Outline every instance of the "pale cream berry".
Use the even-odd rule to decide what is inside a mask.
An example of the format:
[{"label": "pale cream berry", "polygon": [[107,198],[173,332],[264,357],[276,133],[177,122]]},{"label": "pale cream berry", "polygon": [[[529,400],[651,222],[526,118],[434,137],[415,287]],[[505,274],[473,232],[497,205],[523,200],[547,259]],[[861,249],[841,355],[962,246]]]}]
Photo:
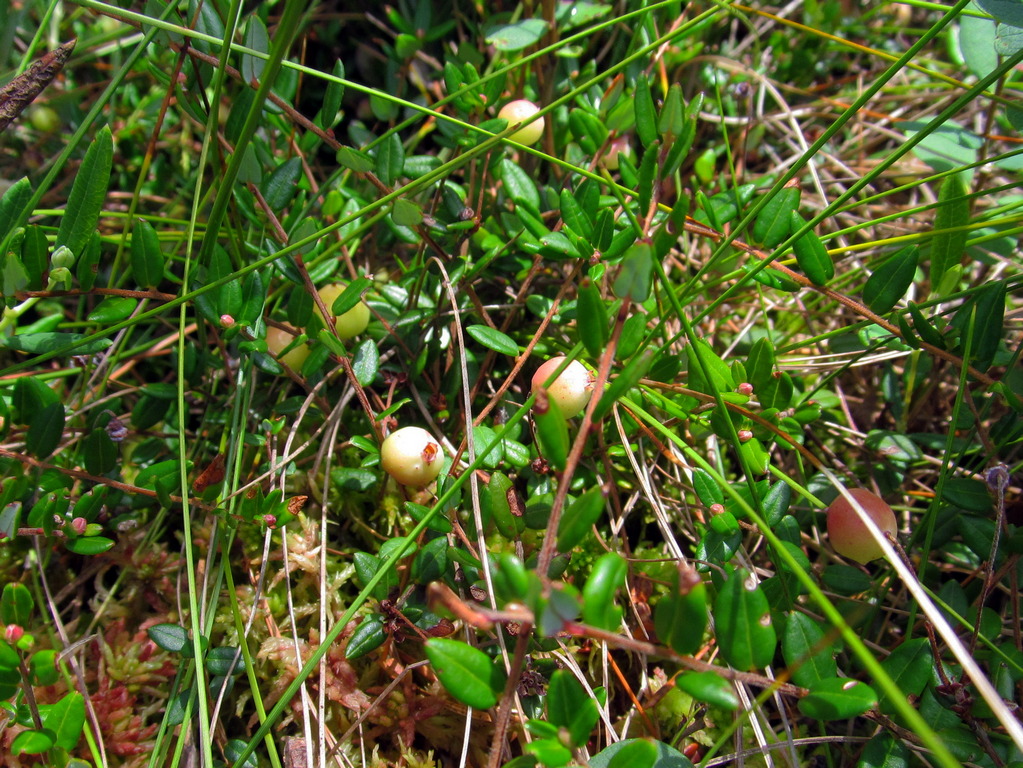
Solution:
[{"label": "pale cream berry", "polygon": [[[519,99],[505,104],[499,112],[498,117],[507,120],[509,128],[530,118],[538,112],[539,108],[533,103],[524,99]],[[531,145],[536,143],[543,133],[545,123],[544,118],[540,117],[510,134],[508,138],[524,145]]]},{"label": "pale cream berry", "polygon": [[444,461],[443,449],[438,441],[426,430],[418,427],[404,427],[390,434],[381,445],[380,459],[382,467],[397,482],[403,485],[418,488],[423,488],[435,479],[441,471]]},{"label": "pale cream berry", "polygon": [[307,344],[296,344],[282,356],[282,352],[290,346],[296,340],[296,335],[282,328],[271,326],[267,328],[266,339],[267,346],[272,355],[294,371],[300,370],[311,350]]},{"label": "pale cream berry", "polygon": [[[574,417],[584,409],[589,401],[593,390],[593,376],[579,361],[572,361],[546,389],[548,398],[556,403],[561,413],[566,419]],[[535,393],[539,387],[543,386],[565,359],[565,356],[557,356],[548,360],[539,367],[532,378],[532,389]]]},{"label": "pale cream berry", "polygon": [[[367,305],[360,301],[356,306],[335,319],[335,327],[340,338],[346,340],[354,337],[363,332],[368,325],[371,314]],[[334,302],[346,288],[346,284],[338,282],[326,285],[319,289],[318,293],[328,313],[332,311],[332,306]],[[317,315],[326,323],[318,305],[314,305]]]}]

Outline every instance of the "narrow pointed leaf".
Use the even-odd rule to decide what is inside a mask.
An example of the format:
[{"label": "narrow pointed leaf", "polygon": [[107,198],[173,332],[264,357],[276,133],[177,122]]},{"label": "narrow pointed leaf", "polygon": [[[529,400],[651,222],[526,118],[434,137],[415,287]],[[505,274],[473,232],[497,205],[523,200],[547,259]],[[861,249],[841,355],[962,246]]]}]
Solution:
[{"label": "narrow pointed leaf", "polygon": [[[808,279],[816,285],[824,285],[832,279],[835,273],[834,264],[823,243],[813,230],[810,230],[793,242],[793,251],[798,265]],[[805,225],[806,221],[795,211],[790,212],[790,228],[793,233]]]},{"label": "narrow pointed leaf", "polygon": [[761,210],[758,215],[752,231],[752,239],[767,248],[773,248],[787,238],[791,231],[791,213],[798,207],[800,196],[800,191],[798,187],[785,187],[773,196]]},{"label": "narrow pointed leaf", "polygon": [[862,292],[863,299],[871,310],[878,314],[884,314],[890,311],[906,293],[912,284],[919,258],[919,250],[917,246],[911,245],[897,251],[871,274],[864,286]]},{"label": "narrow pointed leaf", "polygon": [[645,77],[641,76],[636,81],[634,92],[634,105],[637,134],[644,147],[649,147],[658,137],[656,112],[649,84]]},{"label": "narrow pointed leaf", "polygon": [[36,457],[42,459],[50,456],[59,444],[65,424],[65,415],[63,403],[56,403],[45,407],[33,415],[26,434],[25,443],[26,449]]},{"label": "narrow pointed leaf", "polygon": [[131,261],[133,274],[138,285],[144,288],[155,288],[163,279],[165,259],[156,230],[145,220],[139,219],[133,228],[131,246]]},{"label": "narrow pointed leaf", "polygon": [[593,526],[600,518],[605,506],[605,495],[604,490],[600,485],[589,489],[566,508],[558,527],[557,549],[561,552],[567,552],[583,541],[590,532]]},{"label": "narrow pointed leaf", "polygon": [[66,246],[77,256],[81,255],[91,236],[95,232],[110,181],[113,155],[113,143],[110,127],[104,126],[92,142],[75,177],[64,214],[56,238],[55,247]]},{"label": "narrow pointed leaf", "polygon": [[518,355],[518,346],[511,337],[496,329],[485,325],[472,325],[465,328],[468,335],[485,347],[504,355],[513,356]]},{"label": "narrow pointed leaf", "polygon": [[946,272],[953,266],[959,263],[962,258],[968,234],[964,227],[969,223],[969,202],[966,197],[968,191],[965,183],[959,173],[946,178],[939,189],[938,202],[939,206],[935,214],[934,225],[935,234],[931,244],[930,279],[932,290],[936,290],[941,284]]}]

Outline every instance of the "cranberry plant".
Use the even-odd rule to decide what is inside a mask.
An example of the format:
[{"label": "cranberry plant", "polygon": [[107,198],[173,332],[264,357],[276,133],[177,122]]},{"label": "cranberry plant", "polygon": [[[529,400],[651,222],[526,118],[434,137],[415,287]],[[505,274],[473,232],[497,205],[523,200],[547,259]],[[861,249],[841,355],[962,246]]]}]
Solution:
[{"label": "cranberry plant", "polygon": [[32,0],[0,9],[0,295],[0,577],[5,633],[0,643],[0,746],[25,765],[233,765],[710,766],[755,759],[768,764],[1003,766],[1023,763],[1020,484],[1019,174],[1021,15],[1016,4],[986,0],[940,5],[594,3],[480,4],[427,0],[366,9],[296,1],[81,2],[64,10]]}]

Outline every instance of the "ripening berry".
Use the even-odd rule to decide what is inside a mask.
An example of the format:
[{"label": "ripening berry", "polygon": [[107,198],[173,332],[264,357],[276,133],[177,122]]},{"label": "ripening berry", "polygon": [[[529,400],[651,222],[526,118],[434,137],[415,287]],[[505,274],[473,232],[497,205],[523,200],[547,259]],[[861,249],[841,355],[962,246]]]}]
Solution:
[{"label": "ripening berry", "polygon": [[[363,332],[368,325],[371,313],[367,305],[360,301],[356,306],[335,319],[335,326],[339,338],[346,340],[354,337]],[[347,287],[345,283],[338,282],[326,285],[319,289],[318,293],[327,311],[331,313],[333,303]],[[316,313],[326,324],[318,305],[314,305]]]},{"label": "ripening berry", "polygon": [[[530,118],[539,111],[538,107],[528,100],[520,99],[505,104],[499,112],[498,117],[507,120],[509,128]],[[536,143],[543,134],[545,119],[541,117],[513,132],[507,138],[525,145],[531,145]]]},{"label": "ripening berry", "polygon": [[[593,376],[579,361],[572,361],[547,388],[548,398],[554,401],[565,418],[572,418],[582,411],[588,403],[593,390]],[[545,383],[565,360],[565,356],[557,356],[544,362],[534,374],[532,380],[533,393]]]},{"label": "ripening berry", "polygon": [[383,469],[400,484],[418,488],[423,488],[435,479],[442,469],[444,458],[443,450],[439,442],[426,430],[418,427],[404,427],[390,434],[381,445],[380,459]]},{"label": "ripening berry", "polygon": [[[883,552],[852,505],[845,497],[840,494],[827,509],[827,527],[832,546],[839,555],[861,563],[865,563],[883,556]],[[849,493],[867,513],[884,534],[890,534],[894,536],[897,530],[897,522],[891,507],[876,495],[863,489],[849,489]]]},{"label": "ripening berry", "polygon": [[[310,347],[306,344],[293,345],[297,336],[284,329],[271,326],[267,328],[266,339],[267,346],[272,355],[294,371],[299,371],[310,353]],[[291,349],[281,356],[281,352],[292,345]]]}]

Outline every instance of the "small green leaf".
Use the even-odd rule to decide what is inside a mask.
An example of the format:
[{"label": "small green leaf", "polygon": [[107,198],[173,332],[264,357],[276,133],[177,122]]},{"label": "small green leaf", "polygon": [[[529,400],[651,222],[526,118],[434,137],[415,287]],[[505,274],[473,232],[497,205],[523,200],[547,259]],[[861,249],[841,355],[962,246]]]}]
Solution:
[{"label": "small green leaf", "polygon": [[656,112],[649,84],[644,75],[639,75],[634,87],[634,98],[633,102],[636,122],[636,130],[641,142],[644,147],[650,147],[658,137]]},{"label": "small green leaf", "polygon": [[597,359],[602,354],[608,342],[609,332],[606,308],[597,286],[588,278],[584,278],[579,285],[577,304],[577,326],[580,338],[591,356]]},{"label": "small green leaf", "polygon": [[[793,243],[793,251],[798,265],[809,280],[816,285],[824,285],[834,277],[834,264],[821,240],[811,229]],[[793,233],[797,231],[807,223],[794,209],[790,214],[790,228]]]},{"label": "small green leaf", "polygon": [[[661,741],[650,741],[646,739],[633,738],[619,741],[607,747],[589,760],[590,768],[692,768],[692,763],[679,751]],[[645,747],[639,751],[635,747]],[[651,759],[651,746],[653,759]]]},{"label": "small green leaf", "polygon": [[915,244],[899,250],[871,273],[862,290],[863,299],[871,310],[882,315],[890,311],[906,293],[912,284],[919,258],[919,249]]},{"label": "small green leaf", "polygon": [[487,31],[486,42],[492,45],[498,50],[509,52],[518,51],[537,43],[546,32],[548,28],[547,22],[538,18],[527,18],[514,23],[500,25],[491,28]]},{"label": "small green leaf", "polygon": [[404,168],[405,156],[404,148],[400,138],[395,131],[386,136],[378,146],[376,151],[375,164],[376,174],[383,184],[390,186],[398,179]]},{"label": "small green leaf", "polygon": [[352,357],[352,369],[359,384],[365,387],[371,385],[375,379],[379,368],[379,354],[375,340],[367,339],[358,345]]},{"label": "small green leaf", "polygon": [[107,551],[113,547],[115,542],[108,538],[100,536],[88,536],[67,541],[66,548],[73,553],[84,556],[93,556],[101,554]]},{"label": "small green leaf", "polygon": [[30,625],[31,615],[34,605],[34,601],[29,590],[25,585],[15,582],[10,582],[4,586],[3,592],[0,596],[0,623],[7,625],[13,624],[25,628]]},{"label": "small green leaf", "polygon": [[497,665],[482,651],[459,641],[446,638],[434,638],[425,643],[425,652],[441,683],[448,692],[462,703],[477,709],[488,709],[496,704],[504,683],[503,667]]},{"label": "small green leaf", "polygon": [[640,164],[637,185],[639,206],[641,210],[648,210],[652,200],[658,172],[658,165],[661,144],[659,139],[645,149]]},{"label": "small green leaf", "polygon": [[297,185],[302,171],[301,160],[296,157],[292,157],[275,168],[262,184],[262,193],[269,207],[276,212],[282,211],[293,198],[297,190]]},{"label": "small green leaf", "polygon": [[93,232],[86,246],[84,253],[79,255],[75,268],[75,275],[82,291],[90,291],[94,285],[98,274],[98,265],[101,254],[101,241],[99,232]]},{"label": "small green leaf", "polygon": [[81,256],[91,237],[95,233],[110,181],[113,155],[113,140],[109,126],[104,125],[90,145],[75,177],[64,214],[58,231],[54,247],[67,246],[77,257]]},{"label": "small green leaf", "polygon": [[372,616],[363,620],[354,631],[347,644],[345,653],[347,659],[351,660],[359,658],[371,652],[382,645],[387,637],[381,617]]},{"label": "small green leaf", "polygon": [[631,246],[624,257],[617,277],[614,282],[613,288],[615,293],[619,298],[626,299],[639,303],[645,302],[649,297],[652,284],[653,260],[652,248],[649,242],[641,241]]},{"label": "small green leaf", "polygon": [[40,713],[44,728],[53,734],[56,745],[65,750],[71,750],[75,748],[82,734],[85,725],[86,709],[83,696],[77,692],[72,692],[67,694],[54,704],[46,706],[40,706]]},{"label": "small green leaf", "polygon": [[447,538],[440,536],[423,545],[413,560],[411,574],[413,581],[425,585],[444,577],[448,570],[449,559]]},{"label": "small green leaf", "polygon": [[950,477],[945,483],[942,489],[942,500],[968,511],[986,513],[992,510],[992,497],[985,483],[973,478],[963,477]]},{"label": "small green leaf", "polygon": [[133,274],[138,285],[143,288],[154,288],[162,281],[163,277],[165,258],[161,248],[156,230],[145,220],[139,219],[133,227],[131,245],[131,262]]},{"label": "small green leaf", "polygon": [[65,423],[65,412],[63,404],[55,403],[44,407],[32,416],[25,438],[25,446],[28,452],[41,459],[49,457],[57,447],[62,436]]},{"label": "small green leaf", "polygon": [[499,165],[499,172],[507,194],[516,204],[527,207],[530,212],[536,213],[540,212],[540,196],[534,181],[521,167],[508,158],[504,158]]},{"label": "small green leaf", "polygon": [[558,527],[557,540],[557,549],[561,552],[568,552],[587,537],[592,528],[600,518],[605,508],[606,497],[603,486],[596,486],[588,490],[566,508]]},{"label": "small green leaf", "polygon": [[466,328],[466,333],[483,346],[504,355],[515,356],[519,353],[518,346],[513,339],[503,332],[485,325],[471,325]]},{"label": "small green leaf", "polygon": [[681,135],[684,130],[684,112],[685,106],[680,84],[674,82],[670,87],[658,117],[658,131],[664,138],[666,142]]},{"label": "small green leaf", "polygon": [[514,494],[512,481],[503,472],[493,472],[487,487],[491,512],[498,531],[507,539],[512,540],[520,533],[522,518],[512,515],[508,497],[509,493]]},{"label": "small green leaf", "polygon": [[78,333],[50,332],[20,334],[4,339],[4,345],[9,348],[35,355],[44,354],[62,350],[62,355],[88,355],[95,354],[109,347],[113,342],[109,339],[98,339],[85,343],[81,342],[87,335]]},{"label": "small green leaf", "polygon": [[782,642],[782,653],[794,683],[803,687],[810,687],[823,679],[836,677],[838,671],[834,657],[823,630],[815,620],[797,611],[792,611],[787,616]]},{"label": "small green leaf", "polygon": [[172,653],[181,653],[185,648],[191,646],[187,631],[180,625],[166,623],[152,626],[146,631],[149,637],[159,648]]},{"label": "small green leaf", "polygon": [[[27,274],[29,290],[42,290],[44,286],[43,278],[48,266],[48,254],[49,248],[45,233],[40,225],[30,225],[25,228],[25,236],[22,244],[21,261]],[[3,238],[3,230],[0,228],[0,238]]]},{"label": "small green leaf", "polygon": [[[253,14],[248,17],[245,36],[245,47],[265,54],[269,53],[270,43],[268,34],[265,25],[258,15]],[[244,83],[251,85],[258,81],[261,76],[266,63],[266,59],[248,54],[241,54],[241,70]]]},{"label": "small green leaf", "polygon": [[[971,357],[977,367],[982,370],[990,366],[998,349],[1000,342],[1003,338],[1003,327],[1005,310],[1006,284],[1003,279],[983,285],[973,301],[969,302],[969,306],[975,308],[975,315],[972,320]],[[968,311],[965,304],[959,311]]]},{"label": "small green leaf", "polygon": [[590,734],[599,719],[599,713],[596,703],[570,671],[562,669],[554,672],[551,678],[547,694],[547,709],[549,722],[559,728],[567,728],[570,743],[577,748],[581,748],[588,742]]},{"label": "small green leaf", "polygon": [[542,455],[554,470],[561,472],[564,468],[569,449],[569,440],[566,420],[556,402],[551,399],[547,399],[545,410],[534,409],[536,428],[536,436]]},{"label": "small green leaf", "polygon": [[615,552],[607,552],[599,558],[593,567],[583,589],[583,606],[582,615],[584,623],[606,630],[613,631],[619,627],[623,613],[623,609],[615,604],[614,597],[617,590],[625,585],[625,578],[627,574],[627,562]]},{"label": "small green leaf", "polygon": [[134,298],[110,296],[102,300],[86,317],[89,322],[105,325],[118,322],[130,316],[138,305],[138,301]]},{"label": "small green leaf", "polygon": [[752,240],[768,248],[774,248],[788,237],[791,231],[791,214],[798,207],[800,196],[800,189],[796,187],[785,187],[775,194],[764,206],[759,213],[752,231]]},{"label": "small green leaf", "polygon": [[721,652],[726,661],[737,669],[748,670],[764,667],[771,663],[777,643],[777,636],[772,622],[769,603],[761,588],[742,570],[737,570],[725,582],[715,602],[714,615],[716,622],[715,632]]},{"label": "small green leaf", "polygon": [[911,754],[907,746],[889,731],[882,731],[868,741],[860,757],[857,768],[909,768]]},{"label": "small green leaf", "polygon": [[654,629],[661,643],[665,644],[679,654],[686,655],[694,653],[701,647],[708,619],[706,587],[697,573],[690,568],[680,567],[675,576],[671,591],[657,602],[654,611]]},{"label": "small green leaf", "polygon": [[[919,696],[930,681],[934,664],[929,641],[925,638],[914,638],[905,641],[891,652],[881,663],[882,668],[889,674],[903,696]],[[895,714],[898,710],[892,700],[883,692],[878,702],[879,710],[887,714]]]},{"label": "small green leaf", "polygon": [[338,149],[336,157],[338,163],[348,169],[357,173],[365,173],[373,170],[374,166],[373,160],[366,153],[344,145]]},{"label": "small green leaf", "polygon": [[932,290],[936,290],[941,284],[946,272],[953,266],[960,263],[965,249],[968,233],[966,229],[970,217],[969,210],[968,189],[960,174],[954,174],[946,177],[939,189],[937,210],[934,221],[934,236],[931,243],[931,257],[930,279]]},{"label": "small green leaf", "polygon": [[922,313],[916,303],[909,301],[908,306],[909,312],[912,319],[914,328],[922,340],[927,343],[940,349],[946,349],[945,340],[943,336]]},{"label": "small green leaf", "polygon": [[595,423],[604,417],[618,400],[639,383],[649,370],[655,358],[655,352],[649,348],[632,358],[621,372],[613,381],[601,397],[593,413],[593,419]]},{"label": "small green leaf", "polygon": [[328,79],[321,109],[318,118],[318,124],[323,128],[331,128],[337,121],[344,92],[344,85],[339,81],[345,78],[345,69],[342,60],[338,59],[335,63],[332,74],[332,78]]},{"label": "small green leaf", "polygon": [[16,735],[10,744],[11,755],[18,756],[24,754],[40,754],[52,748],[55,742],[54,737],[45,731],[29,730],[25,730]]},{"label": "small green leaf", "polygon": [[60,679],[60,672],[57,668],[56,660],[58,653],[54,650],[37,650],[29,661],[29,668],[32,673],[33,685],[51,685]]},{"label": "small green leaf", "polygon": [[335,299],[329,309],[334,316],[339,317],[343,315],[355,307],[361,301],[363,293],[372,285],[372,280],[364,276],[360,276],[346,286],[342,292]]},{"label": "small green leaf", "polygon": [[392,218],[396,225],[413,228],[417,226],[423,222],[423,213],[419,206],[415,203],[405,198],[397,198],[392,205]]},{"label": "small green leaf", "polygon": [[698,700],[729,711],[736,711],[740,705],[740,701],[732,683],[713,671],[687,672],[676,678],[676,687]]},{"label": "small green leaf", "polygon": [[8,187],[0,199],[0,241],[4,240],[13,229],[18,217],[32,196],[32,185],[27,177],[22,177]]},{"label": "small green leaf", "polygon": [[847,719],[862,714],[877,704],[877,695],[871,687],[857,680],[836,677],[822,680],[812,686],[809,694],[798,701],[798,708],[806,716],[823,721]]}]

